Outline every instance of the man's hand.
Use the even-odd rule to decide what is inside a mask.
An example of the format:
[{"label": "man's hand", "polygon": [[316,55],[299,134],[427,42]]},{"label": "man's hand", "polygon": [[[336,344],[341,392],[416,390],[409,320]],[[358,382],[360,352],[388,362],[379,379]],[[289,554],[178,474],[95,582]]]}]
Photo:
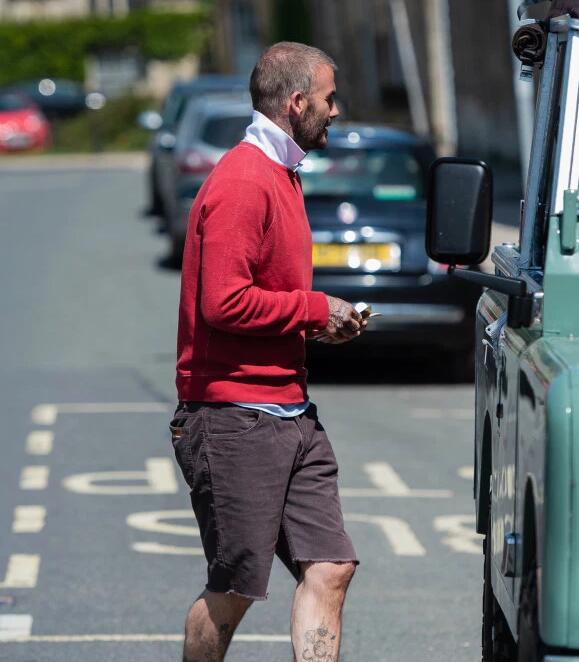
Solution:
[{"label": "man's hand", "polygon": [[327,296],[329,311],[329,319],[327,327],[315,337],[318,341],[330,344],[341,344],[349,341],[360,335],[360,334],[367,324],[351,304],[341,299],[335,297]]},{"label": "man's hand", "polygon": [[553,0],[548,16],[550,18],[554,18],[561,15],[568,13],[573,17],[579,17],[579,0]]}]

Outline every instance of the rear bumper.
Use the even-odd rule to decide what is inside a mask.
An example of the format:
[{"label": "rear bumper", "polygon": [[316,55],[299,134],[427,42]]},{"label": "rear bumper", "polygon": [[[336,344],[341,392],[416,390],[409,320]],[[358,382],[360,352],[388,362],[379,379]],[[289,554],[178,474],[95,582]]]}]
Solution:
[{"label": "rear bumper", "polygon": [[367,331],[370,333],[396,329],[414,325],[459,325],[466,320],[466,312],[464,308],[458,305],[447,304],[409,303],[396,303],[386,304],[372,304],[372,313],[377,313],[381,316],[370,319]]},{"label": "rear bumper", "polygon": [[450,278],[444,274],[377,274],[371,279],[362,274],[316,274],[314,276],[314,289],[342,298],[355,304],[362,302],[372,305],[372,312],[382,315],[369,320],[366,331],[347,347],[351,348],[372,346],[373,350],[386,353],[397,347],[412,347],[428,351],[432,349],[446,349],[454,351],[470,350],[474,342],[476,305],[482,290],[477,286]]}]

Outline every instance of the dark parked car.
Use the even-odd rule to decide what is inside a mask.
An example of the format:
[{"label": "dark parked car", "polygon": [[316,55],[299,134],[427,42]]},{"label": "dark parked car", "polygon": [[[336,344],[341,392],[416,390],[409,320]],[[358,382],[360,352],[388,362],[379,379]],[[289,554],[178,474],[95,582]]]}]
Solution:
[{"label": "dark parked car", "polygon": [[172,257],[177,262],[181,259],[187,227],[188,216],[193,200],[210,172],[224,154],[244,138],[246,127],[252,122],[252,108],[249,94],[213,94],[190,99],[184,112],[183,117],[176,134],[174,148],[168,151],[161,151],[158,163],[158,175],[159,195],[166,213],[167,229],[171,243]]},{"label": "dark parked car", "polygon": [[175,83],[165,100],[160,114],[152,111],[143,113],[139,118],[139,122],[142,127],[155,132],[151,141],[149,149],[151,159],[148,177],[149,213],[164,216],[164,222],[168,221],[159,189],[159,163],[164,153],[170,152],[175,147],[175,134],[189,100],[211,93],[240,92],[248,90],[248,81],[247,77],[213,74],[204,74],[191,81]]},{"label": "dark parked car", "polygon": [[24,94],[38,106],[49,120],[71,117],[88,109],[99,109],[105,104],[105,96],[98,92],[87,93],[81,84],[73,81],[61,79],[44,78],[43,79],[24,81],[11,85],[10,89]]},{"label": "dark parked car", "polygon": [[[352,343],[348,350],[367,352],[369,344],[373,354],[393,351],[405,346],[423,349],[447,350],[456,379],[471,378],[473,369],[473,337],[476,303],[482,291],[478,286],[449,278],[444,267],[428,259],[425,249],[425,191],[427,170],[435,155],[431,146],[409,133],[378,126],[339,124],[330,129],[327,150],[309,153],[300,170],[307,211],[313,235],[314,288],[355,303],[370,303],[374,312],[382,315],[370,321],[366,333]],[[323,355],[333,350],[330,346],[315,344],[312,351]]]}]

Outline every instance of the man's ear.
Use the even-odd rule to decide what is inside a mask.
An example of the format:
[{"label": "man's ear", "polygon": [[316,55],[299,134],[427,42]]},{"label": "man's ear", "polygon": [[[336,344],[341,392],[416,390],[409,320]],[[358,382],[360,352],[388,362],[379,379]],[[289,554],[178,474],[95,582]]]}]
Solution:
[{"label": "man's ear", "polygon": [[301,116],[307,106],[307,99],[305,95],[301,92],[297,91],[290,96],[289,111],[290,116],[296,118]]}]

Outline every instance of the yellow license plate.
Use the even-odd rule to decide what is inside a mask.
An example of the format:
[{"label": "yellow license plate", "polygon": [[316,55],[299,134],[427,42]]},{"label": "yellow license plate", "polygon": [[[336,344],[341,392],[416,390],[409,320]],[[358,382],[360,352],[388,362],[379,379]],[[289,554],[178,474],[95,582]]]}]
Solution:
[{"label": "yellow license plate", "polygon": [[379,244],[321,244],[313,244],[313,266],[320,268],[349,268],[371,271],[377,271],[381,269],[396,270],[400,269],[400,259],[401,253],[399,245],[395,243]]}]

